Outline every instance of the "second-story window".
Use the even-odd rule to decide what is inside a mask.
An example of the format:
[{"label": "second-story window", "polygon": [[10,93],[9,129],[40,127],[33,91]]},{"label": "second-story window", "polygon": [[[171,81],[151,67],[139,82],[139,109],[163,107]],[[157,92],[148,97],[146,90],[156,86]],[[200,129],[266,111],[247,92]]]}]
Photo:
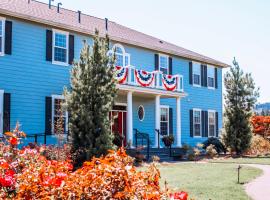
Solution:
[{"label": "second-story window", "polygon": [[123,46],[119,44],[115,44],[112,49],[108,52],[110,56],[111,55],[112,55],[114,51],[116,59],[115,64],[117,66],[126,66],[130,65],[130,54],[126,53],[124,48]]},{"label": "second-story window", "polygon": [[61,64],[68,65],[68,35],[70,35],[66,32],[54,30],[53,33],[53,62],[57,64]]},{"label": "second-story window", "polygon": [[0,18],[0,55],[3,55],[4,53],[4,33],[5,21],[4,20]]},{"label": "second-story window", "polygon": [[194,61],[193,66],[193,85],[198,86],[202,85],[201,84],[201,67],[199,63],[195,63]]},{"label": "second-story window", "polygon": [[210,88],[215,88],[215,68],[211,66],[208,66],[207,69],[207,86]]},{"label": "second-story window", "polygon": [[168,62],[168,56],[160,54],[159,57],[159,70],[163,72],[164,74],[168,74],[169,63]]}]

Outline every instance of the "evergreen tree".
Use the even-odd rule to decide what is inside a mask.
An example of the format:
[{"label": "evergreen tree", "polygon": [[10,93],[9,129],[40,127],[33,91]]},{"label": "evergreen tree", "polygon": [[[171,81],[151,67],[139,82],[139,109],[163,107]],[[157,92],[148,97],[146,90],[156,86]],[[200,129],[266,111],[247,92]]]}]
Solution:
[{"label": "evergreen tree", "polygon": [[230,71],[225,74],[225,78],[224,82],[226,91],[225,96],[225,134],[223,135],[223,139],[226,146],[229,147],[238,154],[242,153],[249,148],[251,140],[252,134],[250,124],[250,119],[252,115],[252,111],[259,95],[259,89],[256,88],[254,81],[250,73],[244,73],[242,69],[239,66],[237,62],[234,57],[233,65],[230,69]]},{"label": "evergreen tree", "polygon": [[80,60],[75,62],[71,72],[71,90],[69,91],[65,88],[66,104],[69,114],[69,130],[71,138],[73,150],[77,152],[80,150],[81,161],[92,158],[93,155],[98,157],[106,154],[108,150],[113,148],[113,142],[112,144],[113,137],[110,130],[109,112],[111,111],[114,99],[117,93],[114,75],[114,58],[110,58],[107,54],[109,47],[109,37],[103,38],[99,37],[97,29],[93,42],[93,46],[91,48],[85,41],[80,56]]}]

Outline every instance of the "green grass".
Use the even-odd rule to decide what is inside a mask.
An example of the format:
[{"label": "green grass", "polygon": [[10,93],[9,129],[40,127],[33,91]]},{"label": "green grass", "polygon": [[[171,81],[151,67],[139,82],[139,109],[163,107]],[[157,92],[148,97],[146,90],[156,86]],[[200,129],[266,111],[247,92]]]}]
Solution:
[{"label": "green grass", "polygon": [[243,184],[248,182],[261,174],[262,172],[261,170],[254,168],[245,166],[241,169],[240,180],[241,184],[237,184],[237,164],[224,164],[208,163],[204,164],[198,163],[186,163],[184,164],[168,164],[167,166],[159,165],[158,167],[161,172],[161,185],[164,186],[165,179],[169,186],[169,187],[177,191],[181,191],[182,190],[188,192],[190,198],[197,200],[247,200],[248,198],[244,190]]},{"label": "green grass", "polygon": [[208,162],[213,162],[226,163],[230,163],[247,164],[263,164],[270,165],[270,157],[266,158],[268,157],[256,157],[252,158],[232,158],[217,160],[211,160]]}]

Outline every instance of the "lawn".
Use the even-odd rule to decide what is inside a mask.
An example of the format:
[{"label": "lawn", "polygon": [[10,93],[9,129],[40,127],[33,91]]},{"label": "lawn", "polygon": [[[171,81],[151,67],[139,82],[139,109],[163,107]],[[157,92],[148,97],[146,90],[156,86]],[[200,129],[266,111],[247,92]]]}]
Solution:
[{"label": "lawn", "polygon": [[234,199],[241,200],[247,200],[248,198],[244,190],[243,184],[248,182],[258,176],[263,172],[258,169],[245,166],[241,169],[240,180],[241,184],[237,184],[237,171],[236,169],[238,165],[234,164],[202,163],[187,163],[182,164],[178,164],[158,165],[161,172],[161,183],[163,187],[165,180],[168,182],[169,187],[179,191],[183,190],[189,192],[189,197],[198,200],[230,200]]},{"label": "lawn", "polygon": [[221,159],[211,160],[208,162],[213,162],[217,163],[215,162],[222,163],[231,163],[248,164],[263,164],[270,165],[270,157],[256,157],[252,158],[235,158]]}]

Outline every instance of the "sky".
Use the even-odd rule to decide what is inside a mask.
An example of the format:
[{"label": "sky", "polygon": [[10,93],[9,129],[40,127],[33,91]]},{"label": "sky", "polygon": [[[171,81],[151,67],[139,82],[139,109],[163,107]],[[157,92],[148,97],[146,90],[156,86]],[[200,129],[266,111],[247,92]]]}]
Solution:
[{"label": "sky", "polygon": [[[235,56],[242,69],[246,72],[251,72],[257,86],[260,87],[260,95],[259,102],[270,102],[270,63],[267,62],[270,57],[270,0],[128,0],[115,0],[111,1],[107,0],[54,0],[53,4],[56,6],[59,1],[64,5],[62,7],[74,10],[81,10],[83,13],[102,18],[107,18],[112,21],[156,37],[202,54],[226,63],[232,65],[232,61]],[[49,0],[40,0],[47,3]]]}]

